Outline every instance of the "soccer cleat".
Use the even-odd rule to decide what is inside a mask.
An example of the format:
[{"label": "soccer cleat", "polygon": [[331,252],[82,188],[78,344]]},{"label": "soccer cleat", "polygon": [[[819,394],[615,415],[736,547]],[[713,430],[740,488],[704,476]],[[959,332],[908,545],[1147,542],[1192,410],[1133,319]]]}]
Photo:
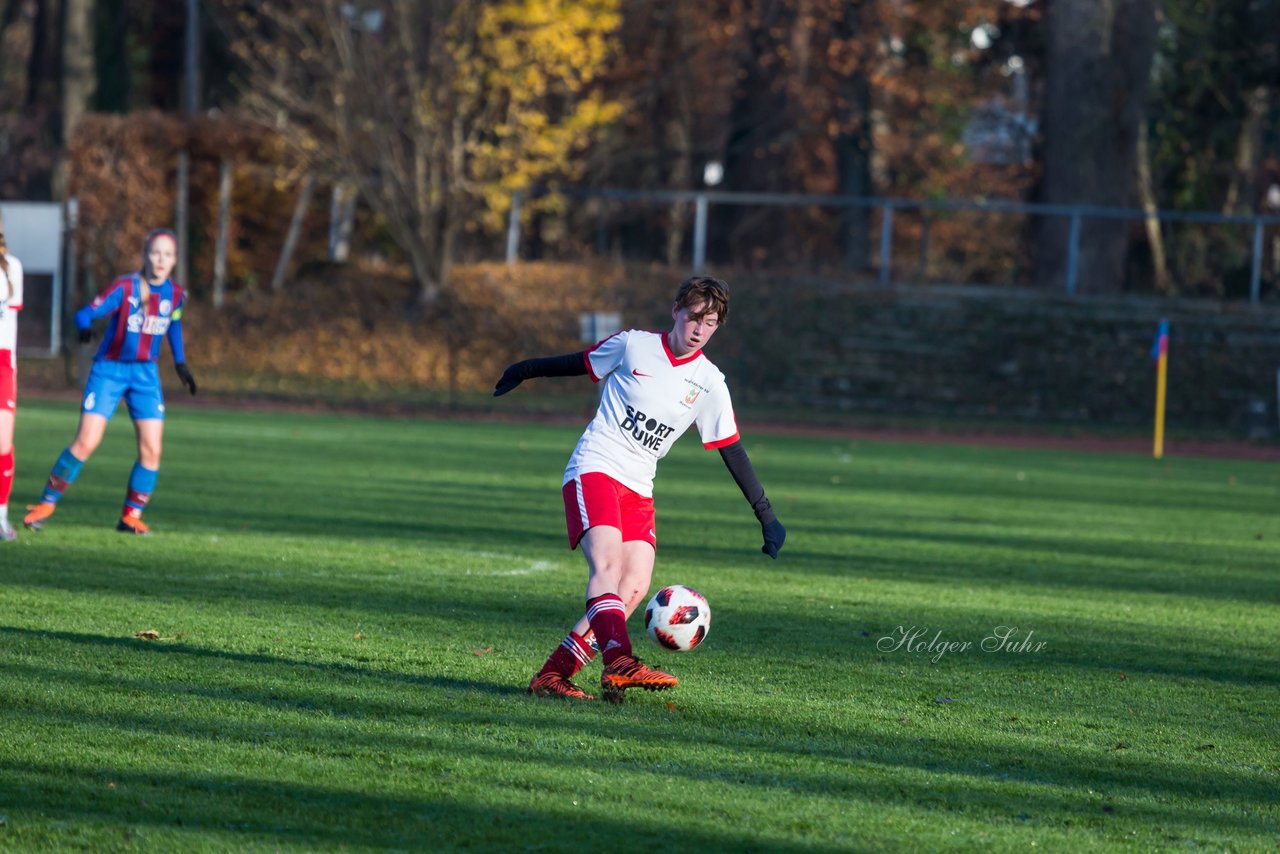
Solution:
[{"label": "soccer cleat", "polygon": [[650,668],[637,658],[623,655],[614,660],[612,664],[606,665],[601,678],[604,699],[609,702],[619,704],[623,702],[625,690],[629,688],[641,688],[652,691],[669,689],[678,685],[677,678],[669,674]]},{"label": "soccer cleat", "polygon": [[582,700],[594,700],[595,697],[586,693],[568,679],[557,673],[549,672],[536,675],[529,685],[529,694],[540,697],[552,697]]},{"label": "soccer cleat", "polygon": [[29,511],[23,520],[23,524],[29,529],[33,531],[37,531],[41,529],[44,523],[54,512],[56,508],[56,504],[49,502],[42,502],[36,505],[28,505],[27,509]]},{"label": "soccer cleat", "polygon": [[0,542],[12,542],[17,539],[17,535],[12,525],[5,521],[0,523]]},{"label": "soccer cleat", "polygon": [[121,517],[117,524],[116,529],[118,532],[142,535],[146,535],[150,534],[150,530],[140,517],[126,516]]}]

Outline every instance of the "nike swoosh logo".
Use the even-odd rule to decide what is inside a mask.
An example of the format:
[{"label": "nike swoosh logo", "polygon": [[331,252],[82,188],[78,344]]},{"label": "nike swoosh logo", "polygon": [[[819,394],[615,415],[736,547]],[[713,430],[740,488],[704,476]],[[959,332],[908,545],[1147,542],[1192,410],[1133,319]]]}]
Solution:
[{"label": "nike swoosh logo", "polygon": [[636,369],[632,369],[632,375],[640,377],[650,377],[653,375],[640,372]]}]

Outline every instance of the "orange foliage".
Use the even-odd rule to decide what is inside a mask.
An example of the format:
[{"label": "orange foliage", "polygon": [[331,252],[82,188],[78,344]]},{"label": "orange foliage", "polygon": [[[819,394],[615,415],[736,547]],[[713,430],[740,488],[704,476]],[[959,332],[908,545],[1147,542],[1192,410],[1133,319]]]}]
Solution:
[{"label": "orange foliage", "polygon": [[[301,172],[279,140],[252,124],[229,117],[188,119],[154,111],[127,115],[90,114],[81,119],[69,148],[70,194],[79,200],[80,210],[77,238],[81,268],[95,287],[102,287],[116,274],[139,268],[142,239],[153,228],[175,226],[177,158],[185,146],[190,154],[189,205],[191,229],[189,289],[206,294],[212,280],[218,232],[220,166],[224,159],[232,163],[232,214],[229,220],[228,280],[252,286],[270,278],[291,217]],[[319,227],[306,230],[301,254],[315,247]],[[313,206],[317,220],[324,214]]]},{"label": "orange foliage", "polygon": [[621,311],[625,325],[650,328],[679,283],[663,270],[640,276],[617,267],[558,264],[482,264],[457,267],[452,292],[423,315],[410,308],[412,288],[407,272],[398,275],[335,267],[317,268],[303,274],[289,290],[276,294],[239,293],[221,313],[198,308],[187,315],[190,360],[217,388],[219,375],[234,383],[252,375],[261,383],[276,378],[320,380],[366,387],[464,388],[479,389],[491,386],[503,367],[517,359],[583,349],[578,327],[580,312]]}]

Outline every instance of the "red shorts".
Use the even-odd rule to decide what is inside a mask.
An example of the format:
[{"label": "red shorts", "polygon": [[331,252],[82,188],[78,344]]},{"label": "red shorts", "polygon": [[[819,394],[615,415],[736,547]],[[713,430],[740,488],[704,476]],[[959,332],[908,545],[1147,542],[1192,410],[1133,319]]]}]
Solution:
[{"label": "red shorts", "polygon": [[16,372],[11,351],[7,350],[0,350],[0,411],[16,412],[17,389]]},{"label": "red shorts", "polygon": [[589,528],[602,525],[620,529],[623,542],[639,540],[647,542],[656,549],[655,512],[652,498],[642,496],[605,474],[590,472],[566,483],[562,489],[570,548],[575,550],[582,537]]}]

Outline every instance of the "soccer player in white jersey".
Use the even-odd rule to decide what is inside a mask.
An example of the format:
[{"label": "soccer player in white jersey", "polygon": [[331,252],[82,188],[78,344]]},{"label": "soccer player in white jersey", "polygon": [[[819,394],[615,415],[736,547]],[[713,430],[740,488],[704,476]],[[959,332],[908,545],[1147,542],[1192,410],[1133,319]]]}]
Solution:
[{"label": "soccer player in white jersey", "polygon": [[677,685],[676,677],[648,667],[633,655],[625,621],[647,594],[654,568],[656,544],[653,481],[657,463],[688,428],[696,425],[705,449],[717,449],[762,524],[763,552],[775,559],[785,540],[785,529],[777,519],[741,443],[725,377],[702,352],[728,314],[729,286],[715,277],[695,276],[680,284],[671,310],[674,325],[668,333],[627,330],[604,340],[584,352],[519,362],[508,367],[493,391],[499,397],[534,377],[587,375],[604,385],[598,410],[576,446],[565,471],[562,487],[570,548],[581,546],[589,569],[585,613],[530,682],[530,694],[594,700],[570,680],[600,650],[604,666],[601,682],[604,699],[620,704],[627,688],[666,689]]},{"label": "soccer player in white jersey", "polygon": [[23,307],[23,268],[19,260],[9,253],[0,223],[0,542],[13,542],[17,537],[8,517],[8,501],[11,493],[14,473],[14,449],[13,444],[16,410],[16,396],[17,314]]}]

